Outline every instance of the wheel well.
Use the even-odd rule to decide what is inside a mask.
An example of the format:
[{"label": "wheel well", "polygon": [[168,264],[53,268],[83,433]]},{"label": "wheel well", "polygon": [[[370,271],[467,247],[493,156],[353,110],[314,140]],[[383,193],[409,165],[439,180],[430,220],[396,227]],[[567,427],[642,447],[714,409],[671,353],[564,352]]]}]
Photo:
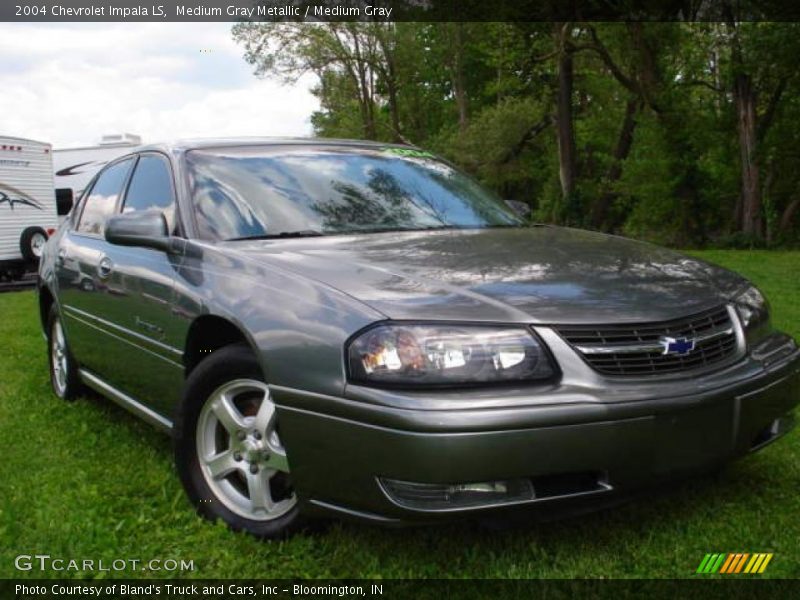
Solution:
[{"label": "wheel well", "polygon": [[42,285],[39,290],[39,308],[41,325],[43,330],[47,332],[47,324],[50,310],[54,300],[53,296],[46,286]]},{"label": "wheel well", "polygon": [[236,343],[248,343],[247,338],[239,328],[229,321],[221,317],[210,315],[205,315],[195,319],[188,332],[184,355],[185,374],[187,377],[201,361],[215,351],[225,346]]}]

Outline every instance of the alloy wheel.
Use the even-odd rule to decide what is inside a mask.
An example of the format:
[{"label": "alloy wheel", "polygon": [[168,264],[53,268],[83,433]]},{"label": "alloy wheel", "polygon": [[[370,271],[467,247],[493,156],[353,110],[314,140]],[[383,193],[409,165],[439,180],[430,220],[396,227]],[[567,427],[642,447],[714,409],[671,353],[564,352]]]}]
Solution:
[{"label": "alloy wheel", "polygon": [[64,334],[60,319],[56,318],[53,321],[50,338],[51,357],[52,373],[54,386],[58,395],[64,397],[67,387],[68,367],[67,348]]},{"label": "alloy wheel", "polygon": [[245,518],[260,521],[268,521],[284,515],[296,505],[297,500],[289,478],[289,465],[277,428],[275,406],[270,397],[269,388],[265,383],[251,379],[238,379],[227,383],[213,392],[204,405],[197,422],[196,437],[198,459],[205,480],[215,497],[231,511]]}]

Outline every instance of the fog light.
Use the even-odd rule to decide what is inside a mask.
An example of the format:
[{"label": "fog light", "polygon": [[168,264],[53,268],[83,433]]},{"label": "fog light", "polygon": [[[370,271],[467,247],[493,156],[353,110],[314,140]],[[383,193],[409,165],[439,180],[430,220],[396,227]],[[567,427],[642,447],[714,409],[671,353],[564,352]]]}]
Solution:
[{"label": "fog light", "polygon": [[755,451],[760,449],[781,437],[796,427],[797,421],[795,414],[790,412],[782,417],[776,419],[769,425],[760,431],[752,441],[750,450]]},{"label": "fog light", "polygon": [[535,498],[533,486],[529,479],[519,479],[457,484],[435,484],[410,482],[381,478],[380,482],[387,495],[398,504],[409,508],[433,510],[451,509],[484,506],[531,500]]}]

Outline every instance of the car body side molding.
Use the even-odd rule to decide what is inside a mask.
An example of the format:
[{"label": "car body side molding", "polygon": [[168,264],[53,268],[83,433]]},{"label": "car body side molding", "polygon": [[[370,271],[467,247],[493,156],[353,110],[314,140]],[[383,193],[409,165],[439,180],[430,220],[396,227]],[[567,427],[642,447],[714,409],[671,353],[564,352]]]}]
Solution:
[{"label": "car body side molding", "polygon": [[171,434],[173,427],[172,421],[159,414],[103,380],[82,368],[79,372],[82,382],[94,390],[140,418],[166,433]]}]

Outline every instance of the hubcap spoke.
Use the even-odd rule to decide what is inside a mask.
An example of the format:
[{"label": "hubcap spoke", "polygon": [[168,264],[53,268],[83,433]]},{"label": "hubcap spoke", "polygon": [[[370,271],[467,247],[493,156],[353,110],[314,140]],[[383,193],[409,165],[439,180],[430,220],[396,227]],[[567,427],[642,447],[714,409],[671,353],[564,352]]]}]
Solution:
[{"label": "hubcap spoke", "polygon": [[270,430],[274,428],[275,406],[269,398],[268,392],[266,392],[262,400],[256,416],[254,425],[256,430],[266,436]]},{"label": "hubcap spoke", "polygon": [[237,431],[245,429],[244,418],[234,404],[232,399],[229,394],[225,393],[220,395],[214,402],[212,409],[217,418],[230,435],[235,436]]},{"label": "hubcap spoke", "polygon": [[213,478],[218,480],[223,478],[232,472],[240,468],[239,464],[234,459],[232,451],[228,450],[206,459],[206,464]]},{"label": "hubcap spoke", "polygon": [[253,510],[270,512],[274,508],[275,504],[272,497],[269,482],[269,471],[262,469],[255,473],[247,470],[247,482],[248,492]]},{"label": "hubcap spoke", "polygon": [[270,446],[270,453],[269,458],[265,463],[268,467],[279,471],[289,473],[289,466],[285,451],[282,447],[279,448]]}]

